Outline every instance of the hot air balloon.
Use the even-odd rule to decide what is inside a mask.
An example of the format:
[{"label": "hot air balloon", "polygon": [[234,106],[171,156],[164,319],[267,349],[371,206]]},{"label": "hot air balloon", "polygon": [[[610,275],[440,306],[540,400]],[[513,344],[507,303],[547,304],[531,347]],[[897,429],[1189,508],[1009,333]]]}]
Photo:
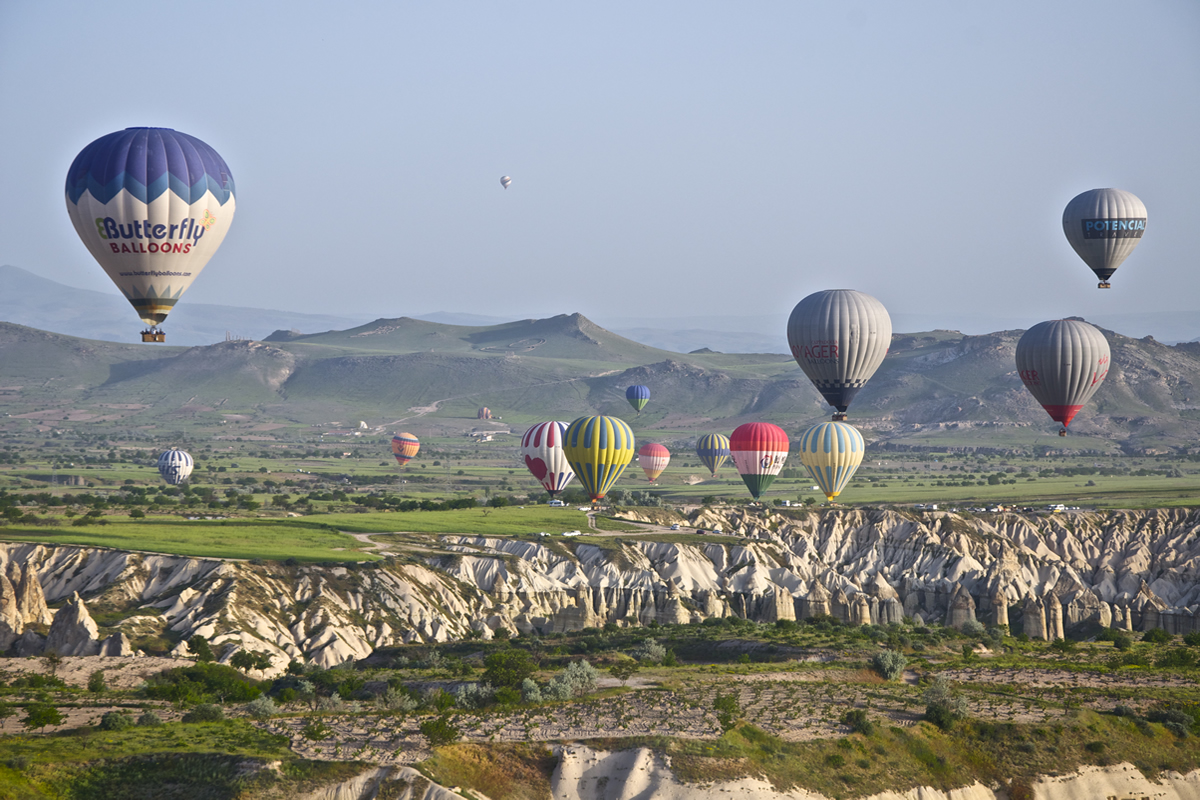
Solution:
[{"label": "hot air balloon", "polygon": [[890,318],[884,306],[875,297],[853,290],[828,290],[811,294],[795,306],[788,323],[787,336],[793,357],[829,404],[838,410],[833,416],[834,421],[845,419],[848,407],[857,393],[874,373],[888,352],[892,331]]},{"label": "hot air balloon", "polygon": [[418,454],[420,447],[419,439],[411,433],[402,432],[395,435],[391,441],[391,448],[394,456],[401,469]]},{"label": "hot air balloon", "polygon": [[659,477],[669,464],[670,453],[667,447],[657,443],[648,443],[638,450],[638,462],[646,474],[648,481],[653,482]]},{"label": "hot air balloon", "polygon": [[1063,229],[1069,243],[1082,260],[1101,278],[1097,288],[1110,288],[1109,278],[1138,245],[1146,228],[1147,211],[1140,199],[1131,193],[1114,188],[1092,189],[1079,195],[1069,202],[1063,214]]},{"label": "hot air balloon", "polygon": [[626,399],[630,404],[640,415],[640,411],[645,407],[650,398],[650,390],[645,385],[632,385],[627,388],[626,393]]},{"label": "hot air balloon", "polygon": [[1110,350],[1107,340],[1097,328],[1080,320],[1067,319],[1043,322],[1033,326],[1018,341],[1015,360],[1021,379],[1029,391],[1054,420],[1062,424],[1059,436],[1065,436],[1067,427],[1073,418],[1105,380],[1110,364]]},{"label": "hot air balloon", "polygon": [[767,490],[781,470],[787,458],[790,441],[782,428],[769,423],[748,423],[737,427],[729,438],[731,458],[755,500]]},{"label": "hot air balloon", "polygon": [[634,452],[634,437],[629,425],[619,418],[608,416],[593,416],[576,419],[568,426],[563,447],[570,465],[585,490],[593,501],[600,501],[611,488],[632,459]]},{"label": "hot air balloon", "polygon": [[193,470],[194,462],[191,454],[177,448],[173,448],[162,453],[157,462],[157,467],[163,479],[171,485],[180,485],[189,477]]},{"label": "hot air balloon", "polygon": [[503,188],[506,189],[511,185],[512,181],[511,177],[506,175],[500,178],[500,182]]},{"label": "hot air balloon", "polygon": [[199,139],[167,128],[130,128],[103,136],[86,146],[71,163],[66,182],[67,209],[75,228],[87,248],[150,328],[142,332],[143,341],[165,341],[165,335],[158,327],[222,243],[232,221],[236,205],[234,182],[228,166],[218,153]]},{"label": "hot air balloon", "polygon": [[527,431],[522,439],[521,454],[528,470],[542,485],[552,497],[566,487],[575,474],[567,460],[563,446],[568,423],[553,421],[536,424]]},{"label": "hot air balloon", "polygon": [[717,476],[718,470],[730,455],[729,438],[723,435],[714,433],[701,436],[697,442],[696,452],[703,465],[709,469],[713,477]]},{"label": "hot air balloon", "polygon": [[842,422],[825,422],[811,427],[802,433],[799,442],[799,458],[831,503],[849,482],[863,460],[865,444],[860,432],[849,424]]}]

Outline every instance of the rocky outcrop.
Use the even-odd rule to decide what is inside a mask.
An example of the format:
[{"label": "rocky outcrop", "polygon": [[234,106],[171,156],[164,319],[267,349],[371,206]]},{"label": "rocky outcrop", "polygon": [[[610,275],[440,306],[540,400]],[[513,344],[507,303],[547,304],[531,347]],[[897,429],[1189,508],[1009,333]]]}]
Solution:
[{"label": "rocky outcrop", "polygon": [[[461,638],[473,632],[488,639],[499,629],[537,634],[616,624],[685,623],[730,615],[766,622],[830,615],[852,624],[887,624],[904,618],[961,626],[977,618],[1042,640],[1106,625],[1131,630],[1161,627],[1178,634],[1200,629],[1200,513],[1177,510],[1073,514],[1038,517],[1004,514],[986,517],[856,510],[812,512],[704,509],[692,523],[741,536],[711,535],[700,545],[631,539],[605,550],[585,540],[539,542],[465,535],[438,537],[437,551],[413,558],[332,567],[264,565],[74,547],[0,544],[0,644],[32,653],[41,643],[35,629],[46,620],[46,603],[66,603],[54,618],[46,646],[124,653],[141,635],[206,636],[223,660],[241,648],[268,653],[277,672],[296,658],[326,666],[365,657],[378,647]],[[121,611],[121,622],[99,631],[76,594],[94,608]]]},{"label": "rocky outcrop", "polygon": [[52,650],[61,656],[87,656],[98,655],[100,651],[99,630],[78,593],[75,593],[67,604],[56,613],[45,641],[44,649],[48,651]]}]

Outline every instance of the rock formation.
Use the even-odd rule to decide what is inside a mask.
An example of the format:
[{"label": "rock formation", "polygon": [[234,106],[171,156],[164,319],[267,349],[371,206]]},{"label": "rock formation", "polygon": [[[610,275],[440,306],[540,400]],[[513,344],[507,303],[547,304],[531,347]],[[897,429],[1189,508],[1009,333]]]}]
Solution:
[{"label": "rock formation", "polygon": [[[206,636],[222,659],[241,648],[265,652],[279,671],[293,658],[328,666],[367,655],[380,646],[464,637],[472,630],[489,639],[496,630],[546,633],[615,624],[684,623],[731,615],[766,622],[830,615],[849,623],[882,625],[908,618],[960,626],[976,618],[1042,639],[1111,626],[1135,631],[1160,626],[1176,634],[1200,630],[1200,513],[1182,510],[1094,513],[1033,517],[1011,514],[969,519],[942,512],[919,516],[890,511],[702,510],[693,523],[743,536],[712,535],[697,545],[631,539],[605,551],[584,539],[543,543],[468,535],[430,537],[431,551],[414,558],[333,567],[265,565],[70,547],[0,544],[0,645],[31,653],[42,644],[36,628],[48,621],[47,603],[66,603],[54,618],[45,646],[91,652],[123,652],[142,635]],[[129,611],[117,625],[98,631],[79,596],[93,607]]]},{"label": "rock formation", "polygon": [[78,593],[74,593],[70,601],[59,610],[55,615],[45,642],[44,650],[53,650],[61,656],[91,656],[100,654],[99,630]]}]

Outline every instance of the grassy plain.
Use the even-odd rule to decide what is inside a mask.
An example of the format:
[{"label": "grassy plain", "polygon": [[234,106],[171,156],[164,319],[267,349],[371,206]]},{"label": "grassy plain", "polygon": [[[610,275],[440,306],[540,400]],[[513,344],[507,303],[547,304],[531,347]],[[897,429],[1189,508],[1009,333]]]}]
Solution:
[{"label": "grassy plain", "polygon": [[350,514],[340,513],[315,516],[311,520],[342,530],[357,533],[418,532],[427,533],[475,535],[487,536],[535,534],[542,531],[552,534],[573,530],[588,530],[587,515],[575,508],[549,507],[545,505],[523,507],[510,506],[497,508],[485,507],[444,511],[423,511]]},{"label": "grassy plain", "polygon": [[282,560],[293,558],[302,562],[355,561],[375,560],[379,557],[360,551],[363,545],[352,537],[317,524],[301,522],[264,521],[242,519],[226,521],[133,521],[96,525],[52,528],[15,525],[0,528],[0,541],[28,541],[52,544],[100,547],[208,558]]}]

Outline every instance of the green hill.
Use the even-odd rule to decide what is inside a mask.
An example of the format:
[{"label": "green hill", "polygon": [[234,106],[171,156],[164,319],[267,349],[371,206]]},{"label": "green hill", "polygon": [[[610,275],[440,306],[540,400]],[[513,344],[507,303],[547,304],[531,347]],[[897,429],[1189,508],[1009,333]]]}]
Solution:
[{"label": "green hill", "polygon": [[[628,340],[575,314],[485,326],[448,325],[406,318],[382,319],[358,328],[307,335],[278,332],[262,342],[237,341],[192,348],[118,344],[80,339],[0,323],[0,352],[4,365],[0,408],[11,415],[112,417],[106,409],[135,404],[141,424],[185,420],[198,427],[222,424],[231,416],[266,426],[327,424],[330,420],[373,419],[380,425],[417,418],[440,433],[467,432],[477,425],[475,409],[487,405],[498,418],[492,428],[599,413],[623,416],[639,429],[691,434],[704,430],[726,430],[753,419],[773,421],[794,432],[830,414],[819,395],[787,355],[669,353]],[[1113,366],[1105,384],[1072,425],[1066,440],[1020,384],[1013,358],[1020,330],[972,336],[950,331],[895,335],[888,357],[852,407],[851,418],[875,445],[898,447],[1060,448],[1126,452],[1187,451],[1200,432],[1200,344],[1170,346],[1105,331],[1113,351]],[[624,400],[624,388],[635,382],[651,386],[652,402],[637,417]]]}]

